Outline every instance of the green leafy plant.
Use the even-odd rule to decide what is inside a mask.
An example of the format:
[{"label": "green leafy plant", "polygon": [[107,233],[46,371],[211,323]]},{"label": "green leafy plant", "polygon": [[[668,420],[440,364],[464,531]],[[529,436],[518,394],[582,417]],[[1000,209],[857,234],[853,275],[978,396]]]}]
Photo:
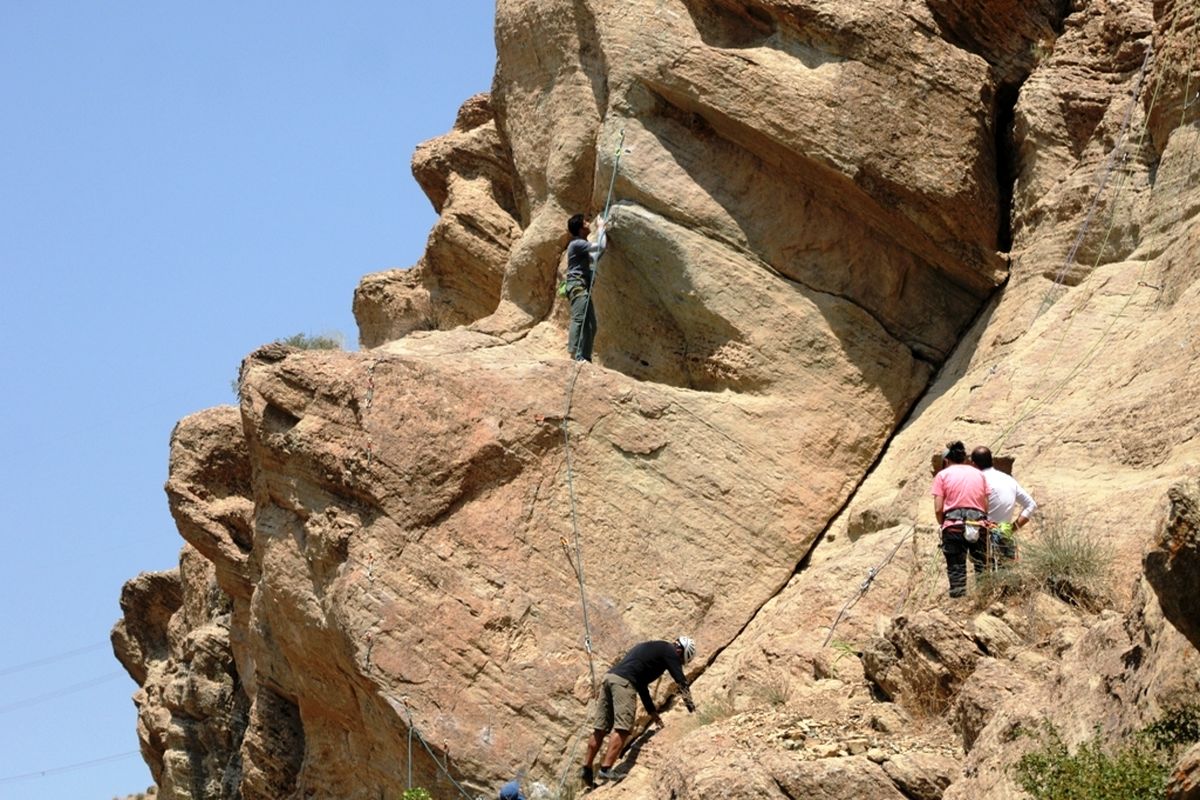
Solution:
[{"label": "green leafy plant", "polygon": [[1200,740],[1200,705],[1186,704],[1168,710],[1157,720],[1145,728],[1142,733],[1156,749],[1164,751],[1173,751]]},{"label": "green leafy plant", "polygon": [[1037,800],[1160,800],[1165,797],[1165,787],[1175,757],[1183,747],[1200,739],[1200,708],[1189,705],[1168,711],[1158,720],[1124,741],[1105,747],[1098,728],[1092,737],[1079,745],[1072,754],[1054,724],[1045,720],[1038,731],[1026,734],[1038,739],[1037,748],[1023,756],[1012,768],[1019,786]]},{"label": "green leafy plant", "polygon": [[840,679],[837,666],[840,661],[847,657],[858,658],[858,648],[852,643],[845,640],[835,639],[829,645],[836,653],[829,665],[829,676],[836,679]]},{"label": "green leafy plant", "polygon": [[432,800],[432,796],[429,791],[423,788],[413,787],[404,791],[401,796],[401,800]]}]

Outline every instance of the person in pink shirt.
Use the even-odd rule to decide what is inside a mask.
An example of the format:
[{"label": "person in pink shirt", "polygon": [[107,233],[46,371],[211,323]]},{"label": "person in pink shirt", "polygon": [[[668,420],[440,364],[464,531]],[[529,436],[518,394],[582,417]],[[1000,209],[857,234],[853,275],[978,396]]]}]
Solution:
[{"label": "person in pink shirt", "polygon": [[941,530],[941,547],[946,561],[950,596],[954,598],[966,596],[966,559],[969,554],[977,575],[983,571],[985,563],[985,535],[979,535],[979,528],[974,526],[975,540],[971,541],[967,534],[969,524],[987,519],[988,491],[986,478],[979,469],[968,463],[964,444],[960,441],[949,444],[943,455],[943,468],[935,475],[931,491],[934,498],[935,515]]}]

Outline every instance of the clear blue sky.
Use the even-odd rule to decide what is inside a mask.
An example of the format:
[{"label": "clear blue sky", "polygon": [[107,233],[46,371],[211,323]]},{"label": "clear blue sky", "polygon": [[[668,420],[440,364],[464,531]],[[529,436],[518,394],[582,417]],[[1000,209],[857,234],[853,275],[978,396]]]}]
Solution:
[{"label": "clear blue sky", "polygon": [[[137,572],[173,568],[181,545],[163,495],[170,431],[179,417],[234,400],[230,387],[241,357],[262,343],[291,334],[341,331],[352,348],[357,335],[351,312],[352,291],[363,273],[415,264],[435,215],[408,172],[415,144],[449,130],[461,100],[489,88],[495,64],[492,0],[251,3],[0,0],[0,345],[3,362],[0,402],[6,431],[0,449],[0,498],[5,568],[0,586],[3,620],[0,673],[0,798],[104,799],[146,789],[152,779],[137,755],[33,778],[17,777],[136,751],[133,682],[122,672],[107,643],[122,583]],[[76,654],[24,670],[22,664],[82,649]]]}]

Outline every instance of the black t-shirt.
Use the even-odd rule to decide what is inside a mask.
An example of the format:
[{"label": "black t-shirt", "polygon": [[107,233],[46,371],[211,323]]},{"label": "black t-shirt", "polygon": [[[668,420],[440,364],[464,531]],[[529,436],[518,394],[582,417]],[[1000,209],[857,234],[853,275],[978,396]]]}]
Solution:
[{"label": "black t-shirt", "polygon": [[622,660],[608,672],[627,679],[634,685],[647,711],[652,714],[657,713],[648,691],[649,685],[660,677],[664,671],[669,672],[673,680],[685,691],[688,687],[687,681],[683,671],[683,664],[674,644],[665,640],[643,642],[630,649]]}]

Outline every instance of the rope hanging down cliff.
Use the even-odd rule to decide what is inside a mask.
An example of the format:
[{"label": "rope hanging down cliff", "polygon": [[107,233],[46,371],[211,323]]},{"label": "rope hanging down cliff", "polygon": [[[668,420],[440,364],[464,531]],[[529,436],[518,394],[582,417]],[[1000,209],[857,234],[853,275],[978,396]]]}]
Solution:
[{"label": "rope hanging down cliff", "polygon": [[[569,428],[570,414],[575,386],[583,361],[574,360],[572,374],[566,390],[565,408],[562,419],[566,473],[575,552],[572,566],[578,581],[581,599],[584,633],[584,643],[588,658],[592,691],[594,696],[596,689],[596,676],[582,553],[582,549],[573,479],[573,468]],[[602,218],[606,226],[610,214],[616,178],[624,148],[625,133],[622,129],[615,153],[614,165]],[[589,283],[586,303],[590,306],[592,288],[595,284],[596,272],[594,269]],[[574,359],[579,353],[572,353]]]}]

